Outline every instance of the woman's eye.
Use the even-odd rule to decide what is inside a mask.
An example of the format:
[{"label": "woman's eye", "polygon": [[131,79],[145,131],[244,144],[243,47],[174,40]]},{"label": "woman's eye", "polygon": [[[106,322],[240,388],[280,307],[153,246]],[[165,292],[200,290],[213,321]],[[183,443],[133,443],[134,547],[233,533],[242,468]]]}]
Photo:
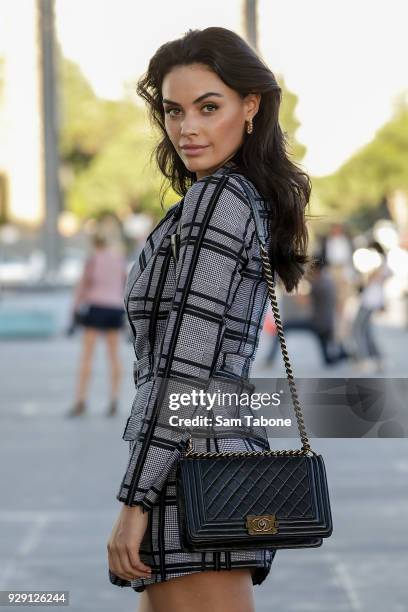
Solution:
[{"label": "woman's eye", "polygon": [[213,109],[217,109],[218,108],[217,105],[210,103],[209,103],[205,105],[201,108],[212,107]]},{"label": "woman's eye", "polygon": [[[176,108],[167,108],[169,109],[165,109],[165,113],[168,114],[172,113],[171,112],[171,111],[176,110],[180,110]],[[171,114],[170,116],[172,116]]]},{"label": "woman's eye", "polygon": [[[167,108],[166,110],[165,108],[165,113],[171,116],[174,116],[174,114],[170,114],[173,112],[171,111],[180,111],[180,109],[176,108]],[[209,107],[214,110],[215,110],[219,107],[216,104],[208,103],[201,108],[203,109]],[[213,112],[212,109],[211,112]]]}]

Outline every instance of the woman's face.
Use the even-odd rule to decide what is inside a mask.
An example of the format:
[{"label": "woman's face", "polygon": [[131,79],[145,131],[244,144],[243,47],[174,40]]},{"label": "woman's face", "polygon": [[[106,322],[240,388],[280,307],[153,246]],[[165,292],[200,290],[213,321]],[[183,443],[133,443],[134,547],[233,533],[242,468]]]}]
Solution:
[{"label": "woman's face", "polygon": [[[254,117],[259,107],[260,94],[248,94],[244,99],[234,90],[230,88],[207,66],[197,63],[191,65],[174,67],[165,77],[162,84],[162,94],[166,131],[175,149],[189,171],[196,173],[198,179],[212,173],[234,155],[243,142],[246,126],[245,122]],[[182,148],[186,145],[196,145],[203,148],[192,149]]]}]

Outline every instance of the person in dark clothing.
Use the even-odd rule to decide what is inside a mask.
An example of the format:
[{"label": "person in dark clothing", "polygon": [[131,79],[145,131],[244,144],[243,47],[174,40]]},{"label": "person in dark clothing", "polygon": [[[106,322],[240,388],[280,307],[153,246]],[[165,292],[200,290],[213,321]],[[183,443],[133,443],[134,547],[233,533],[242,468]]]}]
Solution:
[{"label": "person in dark clothing", "polygon": [[[335,338],[336,286],[324,260],[317,260],[314,265],[310,280],[311,284],[310,298],[311,302],[311,316],[287,321],[283,323],[284,334],[289,331],[308,331],[314,334],[319,343],[323,360],[326,365],[331,365],[350,356],[341,343],[336,343]],[[279,338],[277,334],[273,340],[264,365],[271,365],[279,348]]]}]

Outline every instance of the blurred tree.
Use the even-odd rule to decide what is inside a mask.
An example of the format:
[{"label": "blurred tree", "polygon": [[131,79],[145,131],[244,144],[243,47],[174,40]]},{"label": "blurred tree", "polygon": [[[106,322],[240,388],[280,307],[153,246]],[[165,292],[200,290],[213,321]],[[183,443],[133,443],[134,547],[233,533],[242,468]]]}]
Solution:
[{"label": "blurred tree", "polygon": [[[150,156],[154,143],[146,111],[129,100],[112,101],[98,98],[76,64],[61,56],[60,61],[60,150],[62,161],[61,179],[65,193],[66,207],[83,218],[103,211],[122,212],[131,208],[141,211],[147,211],[157,218],[163,214],[157,195],[163,178],[150,163]],[[166,205],[177,201],[180,197],[170,189],[165,200]]]},{"label": "blurred tree", "polygon": [[408,159],[406,153],[408,146],[408,104],[406,95],[401,95],[396,100],[394,104],[393,116],[385,125],[378,130],[373,140],[358,151],[332,175],[313,179],[314,190],[319,200],[324,202],[327,210],[340,213],[345,217],[355,216],[361,224],[365,215],[368,226],[376,215],[373,209],[377,209],[383,200],[396,189],[408,190]]},{"label": "blurred tree", "polygon": [[295,161],[301,161],[304,157],[306,153],[306,147],[297,141],[295,134],[300,125],[300,123],[296,116],[296,107],[298,103],[298,96],[287,89],[283,76],[279,76],[277,79],[280,87],[282,88],[282,100],[279,117],[279,121],[282,129],[286,134],[289,147],[288,148],[288,152]]}]

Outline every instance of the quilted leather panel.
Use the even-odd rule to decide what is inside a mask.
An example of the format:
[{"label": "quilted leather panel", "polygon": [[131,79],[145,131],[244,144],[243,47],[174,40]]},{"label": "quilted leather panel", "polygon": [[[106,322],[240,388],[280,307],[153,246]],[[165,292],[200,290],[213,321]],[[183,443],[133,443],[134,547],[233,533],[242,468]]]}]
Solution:
[{"label": "quilted leather panel", "polygon": [[[208,520],[226,520],[240,518],[244,515],[251,514],[259,515],[266,514],[273,499],[275,514],[282,518],[312,518],[316,515],[309,485],[309,476],[306,456],[299,459],[291,457],[277,457],[273,463],[263,457],[257,457],[248,461],[236,458],[226,464],[224,469],[220,470],[216,460],[207,459],[201,463],[200,468],[204,498],[206,502],[205,513]],[[222,487],[218,485],[222,482]]]},{"label": "quilted leather panel", "polygon": [[[324,463],[321,455],[314,456],[248,456],[243,459],[238,457],[183,458],[179,460],[177,476],[180,530],[185,550],[234,550],[238,549],[314,547],[322,545],[322,538],[332,534],[332,519]],[[277,534],[265,533],[249,535],[246,525],[246,515],[274,515],[278,522]]]}]

